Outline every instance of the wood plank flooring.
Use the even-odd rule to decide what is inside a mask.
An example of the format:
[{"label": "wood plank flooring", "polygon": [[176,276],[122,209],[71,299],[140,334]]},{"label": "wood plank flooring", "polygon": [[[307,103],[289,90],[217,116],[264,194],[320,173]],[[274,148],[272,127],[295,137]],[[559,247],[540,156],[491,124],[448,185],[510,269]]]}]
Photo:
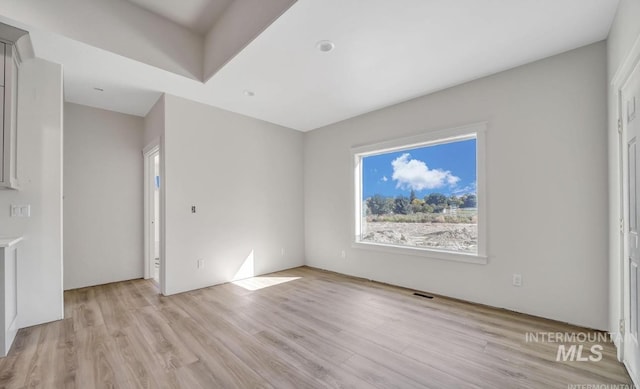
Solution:
[{"label": "wood plank flooring", "polygon": [[[20,330],[10,354],[0,361],[0,388],[404,388],[570,388],[574,385],[632,384],[624,368],[616,361],[614,346],[601,342],[603,358],[597,362],[556,362],[558,343],[524,341],[526,332],[594,333],[588,330],[552,321],[436,296],[432,299],[414,296],[413,291],[303,267],[269,275],[244,283],[249,289],[231,283],[163,298],[150,281],[137,280],[69,291],[65,293],[65,320]],[[282,281],[291,276],[289,282],[253,290],[274,280]],[[589,356],[591,343],[586,345],[582,356]]]}]

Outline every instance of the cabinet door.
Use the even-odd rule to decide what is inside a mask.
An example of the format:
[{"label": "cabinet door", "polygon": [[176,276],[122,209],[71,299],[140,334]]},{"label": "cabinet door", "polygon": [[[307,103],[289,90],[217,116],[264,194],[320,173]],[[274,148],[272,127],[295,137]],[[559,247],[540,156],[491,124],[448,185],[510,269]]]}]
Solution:
[{"label": "cabinet door", "polygon": [[6,63],[5,65],[6,59],[6,55],[5,57],[6,49],[6,44],[0,42],[0,59],[1,57],[0,64],[0,84],[1,86],[5,86],[5,69]]},{"label": "cabinet door", "polygon": [[17,128],[17,94],[18,68],[16,63],[12,54],[13,46],[5,44],[4,75],[5,85],[0,89],[2,100],[0,105],[2,113],[1,119],[3,136],[2,157],[2,162],[0,180],[0,189],[18,189],[17,168],[17,143],[18,139]]},{"label": "cabinet door", "polygon": [[13,52],[14,46],[6,44],[1,44],[4,48],[4,86],[0,86],[0,123],[2,123],[2,145],[0,145],[0,189],[18,189],[18,133],[17,123],[18,77],[18,68],[17,64],[14,60]]},{"label": "cabinet door", "polygon": [[[9,115],[7,119],[5,116],[5,132],[9,132],[8,136],[7,145],[8,149],[5,153],[9,152],[9,167],[7,170],[8,177],[4,179],[9,182],[9,186],[16,189],[18,185],[17,166],[18,168],[17,154],[18,150],[17,145],[18,138],[17,129],[18,78],[18,67],[14,51],[16,46],[5,45],[5,93],[10,93],[10,96],[5,96],[5,115]],[[9,50],[13,50],[9,56]]]},{"label": "cabinet door", "polygon": [[8,131],[5,131],[4,111],[4,105],[5,87],[1,85],[0,90],[0,139],[2,142],[0,145],[0,186],[4,186],[6,178],[5,177],[6,170],[5,167],[8,162],[9,156],[7,152],[6,152],[8,148],[7,141],[9,141],[8,136]]}]

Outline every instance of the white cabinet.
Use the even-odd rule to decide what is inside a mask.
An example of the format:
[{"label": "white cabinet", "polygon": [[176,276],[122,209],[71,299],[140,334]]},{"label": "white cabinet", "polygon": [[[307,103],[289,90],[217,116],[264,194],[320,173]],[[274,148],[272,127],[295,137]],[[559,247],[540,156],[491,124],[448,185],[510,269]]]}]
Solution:
[{"label": "white cabinet", "polygon": [[14,340],[18,330],[16,321],[17,315],[17,279],[18,243],[23,239],[19,237],[17,238],[0,238],[0,283],[4,286],[0,288],[0,357],[6,356]]},{"label": "white cabinet", "polygon": [[10,43],[0,42],[0,51],[3,55],[0,58],[0,99],[0,115],[2,148],[0,146],[0,189],[17,189],[19,185],[18,179],[17,162],[18,164],[17,153],[18,130],[17,123],[17,105],[18,63],[14,45]]},{"label": "white cabinet", "polygon": [[0,22],[0,189],[18,189],[19,185],[18,176],[18,156],[19,126],[17,120],[17,114],[19,71],[20,58],[33,58],[33,51],[28,32]]},{"label": "white cabinet", "polygon": [[[4,57],[6,48],[6,44],[4,43],[3,42],[0,46],[0,53],[2,56],[3,59]],[[5,65],[5,61],[3,60],[4,61],[0,61],[0,75],[4,75]],[[0,78],[0,85],[3,86],[5,85],[4,80],[4,76],[3,76],[1,77]]]}]

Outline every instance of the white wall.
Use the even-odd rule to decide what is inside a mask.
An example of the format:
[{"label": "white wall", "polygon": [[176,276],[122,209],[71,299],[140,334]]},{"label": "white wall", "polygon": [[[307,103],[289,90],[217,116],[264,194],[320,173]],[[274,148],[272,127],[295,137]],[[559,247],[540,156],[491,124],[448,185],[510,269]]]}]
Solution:
[{"label": "white wall", "polygon": [[[607,245],[606,69],[604,42],[579,49],[390,107],[307,133],[305,137],[305,181],[306,263],[311,266],[431,292],[595,328],[608,328]],[[453,127],[488,120],[487,143],[488,265],[476,265],[352,248],[352,166],[350,147],[418,134],[430,130]],[[513,273],[522,273],[523,283],[521,289],[511,286]],[[347,255],[346,260],[339,257],[343,248]]]},{"label": "white wall", "polygon": [[161,95],[157,102],[154,105],[144,119],[144,136],[143,145],[146,146],[157,140],[159,140],[164,133],[165,120],[164,111],[164,95]]},{"label": "white wall", "polygon": [[64,208],[64,250],[65,254],[64,277],[64,290],[143,277],[143,161],[142,156],[144,125],[142,118],[75,104],[65,103]]},{"label": "white wall", "polygon": [[[20,328],[63,318],[62,251],[62,170],[63,136],[63,75],[61,66],[35,58],[23,63],[20,72],[18,111],[19,142],[18,149],[18,172],[22,189],[18,191],[0,191],[0,236],[24,236],[25,240],[18,247],[18,314],[17,323]],[[9,218],[9,204],[31,205],[31,218]]]},{"label": "white wall", "polygon": [[607,42],[608,47],[607,51],[608,65],[608,74],[612,77],[629,53],[633,45],[640,34],[640,23],[638,23],[638,17],[640,14],[640,3],[636,0],[620,0],[615,18],[612,24]]},{"label": "white wall", "polygon": [[618,324],[623,315],[620,309],[621,301],[620,291],[622,286],[620,259],[621,255],[621,239],[619,229],[620,208],[621,204],[620,197],[620,173],[617,122],[618,116],[617,109],[617,93],[611,83],[615,75],[626,58],[636,40],[640,38],[640,2],[636,0],[621,0],[607,42],[608,76],[608,138],[609,194],[609,273],[610,316],[609,329],[616,332],[619,328]]},{"label": "white wall", "polygon": [[[303,134],[299,132],[177,97],[165,95],[165,113],[166,117],[164,143],[165,236],[166,295],[229,281],[239,276],[238,271],[244,263],[253,264],[253,271],[242,272],[245,277],[303,265],[304,261],[303,209]],[[197,269],[197,259],[205,259],[205,269]],[[191,205],[197,206],[197,213],[191,213]]]}]

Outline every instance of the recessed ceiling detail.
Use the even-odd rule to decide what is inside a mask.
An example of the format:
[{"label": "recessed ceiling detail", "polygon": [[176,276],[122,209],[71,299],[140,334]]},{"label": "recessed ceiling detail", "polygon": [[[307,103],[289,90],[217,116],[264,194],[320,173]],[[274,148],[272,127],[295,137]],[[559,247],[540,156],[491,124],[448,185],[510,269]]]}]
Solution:
[{"label": "recessed ceiling detail", "polygon": [[128,0],[128,1],[168,19],[201,35],[204,35],[208,32],[225,9],[233,0],[182,0],[178,1],[174,0]]},{"label": "recessed ceiling detail", "polygon": [[[178,3],[174,0],[23,0],[6,3],[0,10],[0,21],[30,31],[36,56],[65,65],[65,97],[68,101],[126,113],[144,116],[163,92],[303,131],[310,130],[605,39],[614,16],[618,0],[454,0],[438,2],[419,0],[271,0],[267,3],[262,0],[185,0]],[[317,51],[332,45],[318,47],[318,40],[328,38],[339,45],[329,53]],[[251,104],[247,104],[246,84],[255,92]],[[267,4],[277,4],[268,19],[263,12]],[[84,16],[102,17],[99,26]],[[213,20],[214,25],[202,40],[206,25]],[[94,84],[109,93],[94,93]]]}]

